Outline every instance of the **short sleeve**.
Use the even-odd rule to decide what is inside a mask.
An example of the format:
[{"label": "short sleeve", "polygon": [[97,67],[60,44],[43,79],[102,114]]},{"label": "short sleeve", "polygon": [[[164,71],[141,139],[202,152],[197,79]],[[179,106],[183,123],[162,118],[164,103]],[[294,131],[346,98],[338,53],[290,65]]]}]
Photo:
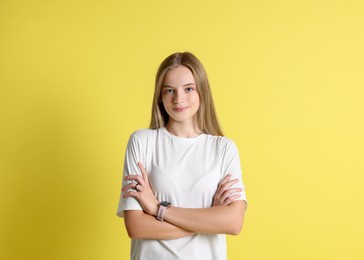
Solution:
[{"label": "short sleeve", "polygon": [[239,153],[237,147],[233,141],[229,140],[224,151],[223,160],[223,177],[224,177],[228,174],[232,175],[231,179],[237,179],[240,181],[239,182],[233,185],[232,188],[242,188],[242,191],[240,193],[241,197],[236,200],[243,200],[247,202],[249,202],[247,200],[245,188],[242,177],[242,173]]},{"label": "short sleeve", "polygon": [[[135,174],[142,175],[138,166],[138,162],[144,162],[143,148],[140,143],[136,136],[132,134],[129,139],[126,150],[124,162],[123,173],[122,188],[132,181],[123,180],[125,176]],[[142,208],[138,201],[134,197],[130,197],[126,199],[123,198],[123,193],[121,190],[117,212],[117,216],[124,217],[123,210],[142,210]]]}]

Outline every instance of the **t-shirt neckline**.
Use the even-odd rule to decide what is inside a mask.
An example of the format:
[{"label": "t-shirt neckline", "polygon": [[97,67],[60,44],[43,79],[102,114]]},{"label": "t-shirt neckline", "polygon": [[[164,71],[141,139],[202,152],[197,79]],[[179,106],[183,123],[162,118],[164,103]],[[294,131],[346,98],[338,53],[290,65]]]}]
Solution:
[{"label": "t-shirt neckline", "polygon": [[202,133],[195,137],[180,137],[175,135],[171,133],[164,127],[162,127],[161,130],[165,135],[175,140],[183,141],[188,142],[192,142],[201,138],[204,134]]}]

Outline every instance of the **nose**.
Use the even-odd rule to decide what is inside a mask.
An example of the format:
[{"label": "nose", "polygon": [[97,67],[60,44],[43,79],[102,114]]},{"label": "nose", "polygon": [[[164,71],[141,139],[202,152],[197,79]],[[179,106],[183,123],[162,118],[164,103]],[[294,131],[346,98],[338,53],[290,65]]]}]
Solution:
[{"label": "nose", "polygon": [[176,91],[174,97],[173,102],[176,104],[185,102],[184,101],[184,93],[181,91]]}]

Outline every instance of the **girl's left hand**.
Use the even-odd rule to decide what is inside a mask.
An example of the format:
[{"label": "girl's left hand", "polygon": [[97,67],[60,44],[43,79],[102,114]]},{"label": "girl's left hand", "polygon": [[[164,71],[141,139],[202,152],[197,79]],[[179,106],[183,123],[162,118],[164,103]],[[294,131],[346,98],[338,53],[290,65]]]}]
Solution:
[{"label": "girl's left hand", "polygon": [[221,180],[219,184],[216,192],[213,199],[213,207],[216,206],[226,206],[228,205],[240,197],[241,197],[240,192],[243,190],[240,188],[232,188],[230,187],[239,181],[240,180],[236,179],[231,180],[231,174],[228,174],[225,178]]},{"label": "girl's left hand", "polygon": [[124,193],[123,198],[133,197],[138,200],[142,207],[145,213],[156,217],[159,205],[159,201],[156,199],[149,182],[148,176],[142,164],[139,161],[138,165],[142,173],[142,176],[138,175],[128,175],[123,179],[133,181],[133,182],[125,186],[122,190]]}]

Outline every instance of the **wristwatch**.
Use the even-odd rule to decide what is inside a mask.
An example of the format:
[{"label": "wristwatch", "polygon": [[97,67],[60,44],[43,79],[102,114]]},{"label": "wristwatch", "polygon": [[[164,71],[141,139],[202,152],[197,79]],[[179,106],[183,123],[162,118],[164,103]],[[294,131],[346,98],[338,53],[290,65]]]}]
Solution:
[{"label": "wristwatch", "polygon": [[172,206],[172,204],[171,203],[166,201],[162,201],[159,206],[158,212],[156,218],[161,221],[164,221],[164,216],[167,209],[168,208]]}]

